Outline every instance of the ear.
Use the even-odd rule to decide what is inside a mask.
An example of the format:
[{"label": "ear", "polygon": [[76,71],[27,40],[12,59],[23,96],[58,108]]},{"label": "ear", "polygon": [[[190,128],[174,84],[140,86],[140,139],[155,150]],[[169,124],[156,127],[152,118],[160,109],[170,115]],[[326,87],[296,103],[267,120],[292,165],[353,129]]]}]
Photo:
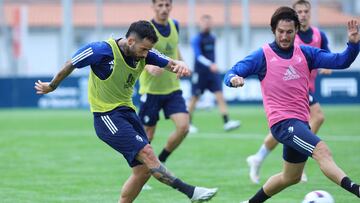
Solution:
[{"label": "ear", "polygon": [[130,36],[127,38],[127,42],[128,46],[132,46],[135,42],[135,38],[132,36]]}]

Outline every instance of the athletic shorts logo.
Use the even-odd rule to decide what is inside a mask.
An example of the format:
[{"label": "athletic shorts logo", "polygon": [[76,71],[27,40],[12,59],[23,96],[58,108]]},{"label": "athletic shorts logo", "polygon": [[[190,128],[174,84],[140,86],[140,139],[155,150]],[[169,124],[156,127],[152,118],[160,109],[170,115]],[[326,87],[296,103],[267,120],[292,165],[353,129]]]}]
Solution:
[{"label": "athletic shorts logo", "polygon": [[136,135],[136,139],[140,142],[143,142],[143,139],[138,135]]},{"label": "athletic shorts logo", "polygon": [[291,126],[289,127],[288,128],[288,133],[293,133],[294,132],[294,128],[295,127]]},{"label": "athletic shorts logo", "polygon": [[150,121],[150,117],[147,115],[145,116],[144,117],[144,122],[147,123]]},{"label": "athletic shorts logo", "polygon": [[309,95],[309,101],[312,102],[313,102],[314,99],[312,95]]}]

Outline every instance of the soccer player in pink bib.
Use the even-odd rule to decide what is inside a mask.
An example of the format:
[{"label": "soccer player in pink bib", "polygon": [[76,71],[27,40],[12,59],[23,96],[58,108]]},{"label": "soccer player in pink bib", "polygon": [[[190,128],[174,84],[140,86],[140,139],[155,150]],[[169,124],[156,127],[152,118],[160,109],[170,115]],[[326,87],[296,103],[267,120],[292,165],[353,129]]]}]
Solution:
[{"label": "soccer player in pink bib", "polygon": [[[311,46],[319,48],[330,51],[328,44],[328,40],[324,32],[320,31],[317,27],[310,26],[311,9],[311,5],[309,1],[305,0],[297,0],[293,5],[293,9],[297,12],[300,23],[300,28],[295,37],[295,44]],[[332,70],[330,69],[317,69],[311,71],[310,79],[309,84],[309,94],[310,116],[309,124],[313,133],[316,134],[320,128],[325,119],[319,103],[315,96],[315,80],[319,71],[320,74],[331,74]],[[250,178],[253,183],[258,184],[260,179],[259,175],[261,166],[268,154],[276,147],[278,143],[275,139],[270,132],[265,138],[263,143],[255,154],[248,156],[246,160],[250,168],[249,175]],[[304,172],[302,176],[302,181],[308,181]]]},{"label": "soccer player in pink bib", "polygon": [[351,181],[344,171],[336,165],[328,147],[321,139],[310,130],[309,121],[310,114],[308,94],[311,70],[319,68],[328,67],[334,69],[347,69],[356,58],[359,52],[359,42],[360,38],[358,26],[358,22],[352,19],[348,23],[348,41],[347,48],[341,53],[333,53],[314,47],[294,44],[296,34],[299,29],[300,23],[296,11],[289,7],[280,7],[273,14],[270,25],[276,41],[265,45],[234,65],[226,74],[224,80],[225,84],[230,87],[240,87],[244,85],[244,78],[256,74],[260,80],[264,106],[269,127],[274,138],[283,145],[283,152],[284,166],[281,172],[270,177],[257,193],[246,202],[253,203],[263,202],[288,187],[299,182],[307,159],[311,157],[318,163],[321,170],[329,179],[360,198],[359,185]]}]

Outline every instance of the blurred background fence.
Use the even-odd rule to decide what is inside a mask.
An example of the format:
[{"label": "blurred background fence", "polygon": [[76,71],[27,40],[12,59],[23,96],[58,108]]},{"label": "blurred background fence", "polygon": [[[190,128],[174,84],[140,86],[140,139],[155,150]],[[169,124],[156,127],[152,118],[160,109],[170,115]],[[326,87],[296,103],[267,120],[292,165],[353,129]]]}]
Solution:
[{"label": "blurred background fence", "polygon": [[[123,37],[130,23],[140,19],[151,19],[153,15],[150,0],[0,0],[0,107],[78,108],[87,106],[87,76],[90,68],[78,70],[60,86],[58,91],[44,96],[37,96],[32,86],[37,79],[48,80],[52,77],[80,46],[93,41],[105,40],[110,37],[118,38]],[[275,0],[271,1],[257,0],[175,0],[170,17],[178,20],[180,24],[180,50],[185,61],[192,67],[193,61],[193,53],[191,49],[189,40],[195,33],[197,29],[196,25],[201,15],[208,14],[213,17],[215,26],[214,33],[217,38],[216,51],[217,63],[223,73],[238,61],[267,42],[272,42],[274,38],[269,25],[271,15],[278,6],[284,5],[291,6],[292,1]],[[330,49],[335,52],[340,52],[345,48],[347,40],[346,25],[347,20],[354,18],[360,20],[360,1],[354,0],[313,0],[312,5],[312,24],[320,27],[328,36]],[[320,76],[317,82],[317,95],[321,103],[334,103],[339,104],[360,103],[360,61],[359,56],[350,69],[343,71],[337,71],[333,74],[328,76]],[[246,81],[246,86],[239,90],[224,87],[224,95],[227,101],[234,104],[241,103],[261,103],[261,95],[259,82],[255,78],[251,78]],[[189,79],[183,79],[182,84],[185,97],[190,98],[190,83]],[[204,94],[203,105],[212,104],[212,95]],[[139,95],[134,95],[136,102]]]}]

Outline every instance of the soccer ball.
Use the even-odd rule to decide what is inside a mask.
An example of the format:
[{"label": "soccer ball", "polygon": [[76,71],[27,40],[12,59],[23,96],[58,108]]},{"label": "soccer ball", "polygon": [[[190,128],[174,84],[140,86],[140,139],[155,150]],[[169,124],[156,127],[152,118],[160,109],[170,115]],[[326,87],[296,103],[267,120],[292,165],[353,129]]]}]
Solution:
[{"label": "soccer ball", "polygon": [[328,192],[321,190],[315,190],[317,191],[313,191],[307,194],[306,195],[302,203],[333,203],[335,202],[333,198]]}]

